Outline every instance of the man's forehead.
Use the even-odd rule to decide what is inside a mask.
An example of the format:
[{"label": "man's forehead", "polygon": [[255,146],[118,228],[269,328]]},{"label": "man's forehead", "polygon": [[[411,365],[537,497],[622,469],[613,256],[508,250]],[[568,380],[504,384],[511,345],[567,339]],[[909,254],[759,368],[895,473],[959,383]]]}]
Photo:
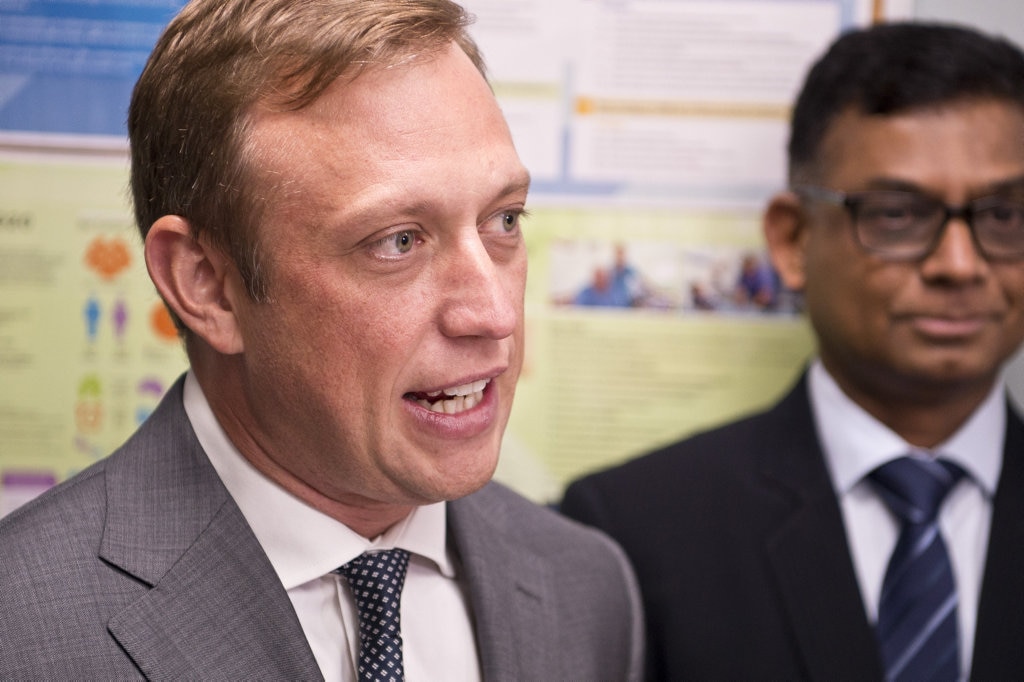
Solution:
[{"label": "man's forehead", "polygon": [[[866,113],[850,108],[831,122],[822,140],[818,155],[819,167],[826,173],[845,167],[890,169],[894,181],[906,180],[912,182],[927,169],[940,175],[954,163],[963,177],[977,177],[977,183],[998,183],[1016,177],[1018,169],[1024,168],[1024,144],[1018,143],[1024,136],[1024,110],[1012,103],[998,100],[966,100],[939,107],[920,108],[882,115]],[[980,167],[979,162],[1005,167],[1006,171]],[[968,156],[974,163],[962,164]]]}]

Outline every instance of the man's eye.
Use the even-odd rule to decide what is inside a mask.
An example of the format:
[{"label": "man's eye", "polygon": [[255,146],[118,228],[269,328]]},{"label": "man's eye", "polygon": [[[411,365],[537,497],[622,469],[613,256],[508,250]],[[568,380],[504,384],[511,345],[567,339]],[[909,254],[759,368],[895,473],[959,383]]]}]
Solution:
[{"label": "man's eye", "polygon": [[415,246],[418,239],[416,232],[413,230],[403,230],[388,235],[371,245],[371,249],[376,255],[386,258],[392,258],[404,255],[410,252]]},{"label": "man's eye", "polygon": [[882,203],[868,203],[863,207],[861,215],[865,221],[877,223],[891,228],[900,227],[906,227],[930,219],[934,212],[933,208],[927,205],[910,203]]},{"label": "man's eye", "polygon": [[1015,227],[1020,227],[1024,222],[1024,204],[1017,204],[1003,203],[993,205],[984,212],[979,211],[979,215],[984,215],[992,222],[1005,225],[1011,225]]},{"label": "man's eye", "polygon": [[511,232],[515,230],[518,225],[520,214],[512,212],[505,212],[502,216],[502,224],[506,232]]},{"label": "man's eye", "polygon": [[412,247],[414,241],[414,237],[411,232],[405,231],[397,234],[392,237],[395,249],[400,253],[407,253]]},{"label": "man's eye", "polygon": [[519,232],[521,220],[525,212],[522,210],[506,210],[498,213],[488,220],[482,230],[494,234],[505,234],[503,235],[516,234]]}]

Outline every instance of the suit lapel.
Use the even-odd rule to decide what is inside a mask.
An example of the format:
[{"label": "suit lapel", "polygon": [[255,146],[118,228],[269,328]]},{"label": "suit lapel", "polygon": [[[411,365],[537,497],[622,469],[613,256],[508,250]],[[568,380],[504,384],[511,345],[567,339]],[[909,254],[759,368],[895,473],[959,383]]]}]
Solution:
[{"label": "suit lapel", "polygon": [[489,485],[479,492],[449,504],[449,524],[468,587],[477,633],[477,642],[484,680],[543,679],[560,668],[558,652],[553,651],[544,632],[557,624],[559,614],[555,613],[550,595],[553,583],[546,561],[524,549],[521,543],[507,539],[507,524],[514,522],[496,497],[489,494]]},{"label": "suit lapel", "polygon": [[1019,639],[1024,630],[1024,424],[1008,405],[1008,421],[1002,468],[993,506],[993,513],[980,599],[971,675],[973,679],[1007,679],[1019,676],[1024,669],[1024,650]]},{"label": "suit lapel", "polygon": [[810,678],[821,680],[856,679],[881,679],[881,672],[875,638],[866,617],[851,559],[841,514],[817,439],[804,378],[775,409],[778,423],[785,436],[779,449],[766,454],[761,460],[760,471],[767,489],[775,493],[788,511],[780,516],[774,530],[766,540],[767,554],[803,660]]},{"label": "suit lapel", "polygon": [[108,629],[148,678],[162,679],[222,678],[227,679],[321,679],[284,589],[276,579],[258,545],[246,535],[248,529],[236,505],[226,504],[211,524],[147,594],[111,620]]},{"label": "suit lapel", "polygon": [[107,467],[107,517],[100,552],[101,559],[152,588],[108,622],[108,630],[147,677],[165,679],[226,678],[320,679],[320,673],[288,598],[264,552],[202,450],[184,413],[180,381],[144,426]]}]

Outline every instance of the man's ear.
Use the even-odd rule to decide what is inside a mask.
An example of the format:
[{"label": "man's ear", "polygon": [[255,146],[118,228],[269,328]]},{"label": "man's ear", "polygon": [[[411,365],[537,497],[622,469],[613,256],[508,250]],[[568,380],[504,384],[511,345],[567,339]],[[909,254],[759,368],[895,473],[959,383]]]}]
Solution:
[{"label": "man's ear", "polygon": [[771,260],[783,283],[790,290],[801,291],[805,284],[805,255],[808,231],[806,219],[799,197],[791,191],[785,191],[773,196],[763,214],[763,229]]},{"label": "man's ear", "polygon": [[202,338],[213,348],[224,355],[243,352],[243,340],[233,301],[238,288],[232,289],[229,279],[235,269],[229,258],[217,249],[194,238],[187,220],[179,216],[168,215],[160,218],[152,225],[145,239],[145,260],[151,278],[163,299],[191,332]]}]

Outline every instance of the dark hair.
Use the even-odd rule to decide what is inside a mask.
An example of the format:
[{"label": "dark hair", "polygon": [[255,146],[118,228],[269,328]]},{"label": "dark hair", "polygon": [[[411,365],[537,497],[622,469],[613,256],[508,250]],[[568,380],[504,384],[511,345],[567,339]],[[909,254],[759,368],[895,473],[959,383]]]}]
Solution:
[{"label": "dark hair", "polygon": [[248,146],[249,111],[259,102],[294,111],[310,104],[339,76],[354,76],[367,65],[387,65],[407,57],[441,51],[454,40],[483,74],[483,61],[466,29],[471,19],[459,5],[447,0],[192,0],[161,35],[134,90],[127,120],[131,153],[131,189],[136,221],[143,238],[158,217],[177,214],[189,220],[194,238],[204,238],[233,258],[253,299],[267,298],[256,231],[262,211],[262,198],[250,180],[254,153]]},{"label": "dark hair", "polygon": [[890,115],[939,106],[957,101],[990,98],[1014,103],[1024,108],[1024,53],[1016,46],[1004,39],[986,35],[962,26],[922,23],[891,23],[851,31],[839,37],[809,71],[793,110],[788,148],[790,177],[809,170],[818,159],[822,142],[834,119],[851,109],[863,115]]}]

